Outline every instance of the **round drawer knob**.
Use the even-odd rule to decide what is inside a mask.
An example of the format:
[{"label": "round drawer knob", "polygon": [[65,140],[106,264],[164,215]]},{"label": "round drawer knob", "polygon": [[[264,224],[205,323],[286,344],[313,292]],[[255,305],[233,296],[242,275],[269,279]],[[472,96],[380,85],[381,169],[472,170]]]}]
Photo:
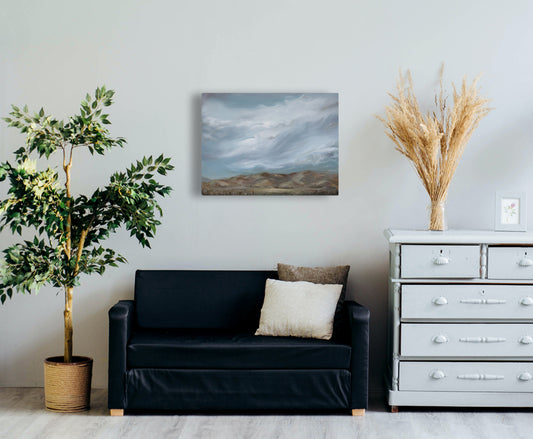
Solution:
[{"label": "round drawer knob", "polygon": [[533,337],[528,335],[529,336],[522,336],[519,340],[520,343],[523,344],[532,344],[533,342]]},{"label": "round drawer knob", "polygon": [[445,265],[449,264],[450,260],[449,258],[441,255],[441,256],[436,257],[434,260],[434,264],[437,265]]},{"label": "round drawer knob", "polygon": [[533,260],[529,258],[525,257],[518,262],[518,264],[519,266],[524,267],[528,267],[533,266]]},{"label": "round drawer knob", "polygon": [[528,381],[532,379],[533,379],[533,377],[531,373],[527,372],[521,372],[523,373],[519,374],[518,379],[521,381]]},{"label": "round drawer knob", "polygon": [[435,370],[430,373],[430,377],[433,379],[438,380],[442,379],[446,377],[445,373],[441,370]]},{"label": "round drawer knob", "polygon": [[529,297],[525,297],[521,299],[520,304],[525,306],[529,306],[533,305],[533,298]]},{"label": "round drawer knob", "polygon": [[444,297],[440,296],[442,297],[438,297],[432,300],[435,305],[444,305],[448,304],[448,300]]},{"label": "round drawer knob", "polygon": [[441,335],[437,335],[432,338],[432,342],[440,344],[449,342],[448,341],[448,338],[444,335],[440,334]]}]

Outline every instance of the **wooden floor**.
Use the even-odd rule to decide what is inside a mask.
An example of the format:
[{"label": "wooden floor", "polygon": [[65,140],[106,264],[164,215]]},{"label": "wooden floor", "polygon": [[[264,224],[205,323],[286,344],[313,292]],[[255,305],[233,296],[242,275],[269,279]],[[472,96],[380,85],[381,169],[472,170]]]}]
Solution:
[{"label": "wooden floor", "polygon": [[189,439],[288,438],[292,439],[393,438],[420,439],[432,438],[453,439],[457,438],[510,439],[533,438],[533,411],[488,410],[484,409],[479,411],[452,409],[400,409],[399,413],[391,414],[382,402],[374,402],[364,417],[351,417],[349,413],[334,415],[290,415],[286,414],[252,415],[233,414],[215,415],[127,415],[123,417],[109,417],[107,407],[107,392],[103,390],[92,390],[92,410],[79,414],[59,414],[48,412],[44,409],[42,388],[0,388],[0,439],[24,439],[41,438],[45,439],[120,438],[160,439],[168,438]]}]

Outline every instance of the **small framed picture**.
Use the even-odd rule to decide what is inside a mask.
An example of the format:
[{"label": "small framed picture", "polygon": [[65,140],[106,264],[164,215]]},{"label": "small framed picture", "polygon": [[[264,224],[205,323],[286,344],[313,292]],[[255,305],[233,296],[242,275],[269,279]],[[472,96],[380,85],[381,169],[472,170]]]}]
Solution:
[{"label": "small framed picture", "polygon": [[527,209],[526,194],[523,192],[496,192],[495,219],[495,231],[526,231],[527,227]]}]

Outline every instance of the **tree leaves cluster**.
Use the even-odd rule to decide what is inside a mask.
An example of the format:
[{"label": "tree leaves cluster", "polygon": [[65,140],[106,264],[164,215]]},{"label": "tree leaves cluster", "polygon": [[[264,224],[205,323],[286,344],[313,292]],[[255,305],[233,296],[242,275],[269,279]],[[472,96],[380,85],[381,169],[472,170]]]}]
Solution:
[{"label": "tree leaves cluster", "polygon": [[[3,250],[3,259],[0,263],[0,300],[2,304],[16,292],[27,293],[36,292],[45,284],[66,288],[78,285],[80,274],[104,273],[107,267],[127,262],[123,256],[102,244],[110,235],[123,227],[143,246],[150,247],[150,239],[154,237],[162,211],[156,199],[169,195],[171,188],[157,182],[157,176],[163,176],[173,169],[169,159],[161,155],[156,158],[144,157],[122,172],[115,172],[107,185],[88,195],[72,196],[70,192],[70,174],[73,163],[73,154],[77,148],[87,148],[90,152],[102,155],[112,148],[125,146],[125,139],[112,137],[108,131],[109,117],[103,110],[112,104],[114,91],[101,87],[82,101],[79,113],[63,121],[45,113],[44,109],[32,114],[24,107],[12,106],[10,117],[4,118],[9,127],[14,127],[26,136],[25,145],[15,151],[15,163],[0,163],[0,182],[7,181],[9,185],[7,198],[0,201],[0,231],[7,228],[20,236],[25,228],[36,234],[32,240],[26,240]],[[40,158],[48,159],[55,153],[62,153],[62,169],[65,180],[54,167],[39,171],[30,159],[33,154]]]}]

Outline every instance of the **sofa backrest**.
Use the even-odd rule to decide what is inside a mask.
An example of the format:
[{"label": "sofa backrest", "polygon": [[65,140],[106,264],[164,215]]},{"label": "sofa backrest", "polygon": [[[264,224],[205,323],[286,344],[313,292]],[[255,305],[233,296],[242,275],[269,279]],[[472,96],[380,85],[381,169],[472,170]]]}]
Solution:
[{"label": "sofa backrest", "polygon": [[182,270],[136,270],[135,296],[137,324],[144,328],[227,328],[252,329],[258,327],[260,313],[264,298],[266,278],[277,278],[277,271],[204,271]]}]

